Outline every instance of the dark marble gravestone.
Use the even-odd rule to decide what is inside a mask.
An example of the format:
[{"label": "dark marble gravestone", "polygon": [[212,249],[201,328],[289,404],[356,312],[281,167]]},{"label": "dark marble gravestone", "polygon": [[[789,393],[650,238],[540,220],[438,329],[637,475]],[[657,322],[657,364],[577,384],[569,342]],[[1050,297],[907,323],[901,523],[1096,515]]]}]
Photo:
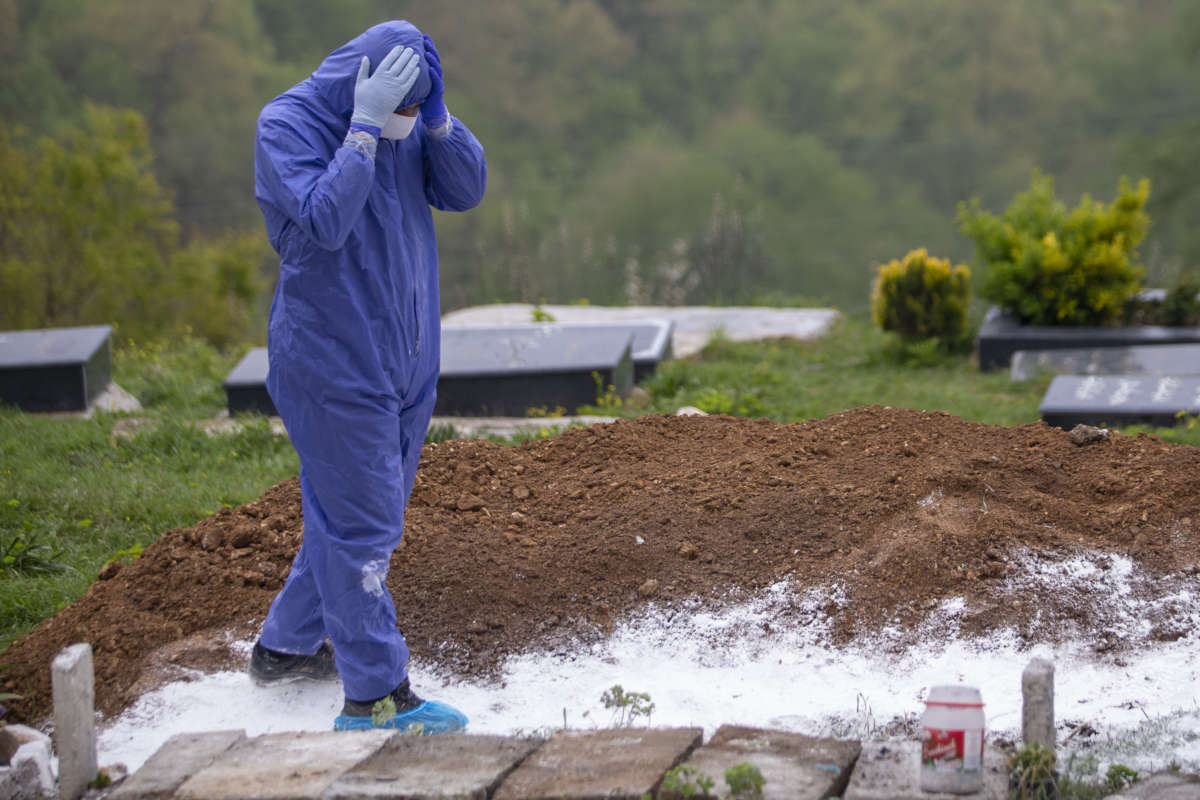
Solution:
[{"label": "dark marble gravestone", "polygon": [[626,396],[633,386],[632,331],[621,325],[567,325],[534,323],[522,325],[492,326],[445,326],[442,330],[442,354],[436,414],[455,416],[525,416],[532,407],[550,410],[560,407],[569,413],[582,405],[592,404],[612,385],[615,395]]},{"label": "dark marble gravestone", "polygon": [[1054,377],[1039,408],[1042,419],[1049,424],[1069,430],[1077,424],[1100,425],[1120,425],[1141,423],[1166,427],[1174,426],[1182,421],[1181,412],[1185,415],[1200,414],[1200,376],[1074,375]]},{"label": "dark marble gravestone", "polygon": [[227,398],[227,408],[230,414],[247,412],[273,416],[277,416],[277,411],[267,391],[265,383],[268,371],[268,352],[266,348],[254,348],[247,353],[228,375],[223,383]]},{"label": "dark marble gravestone", "polygon": [[1129,347],[1101,347],[1078,349],[1046,350],[1024,350],[1014,353],[1010,370],[1011,380],[1025,380],[1044,374],[1096,375],[1101,374],[1145,375],[1200,375],[1200,344],[1173,344]]},{"label": "dark marble gravestone", "polygon": [[552,323],[554,327],[568,328],[572,331],[585,333],[589,330],[602,330],[606,328],[625,329],[632,334],[632,357],[634,368],[633,383],[639,383],[654,373],[660,363],[673,358],[673,338],[675,323],[669,320],[647,319],[640,320],[588,323]]},{"label": "dark marble gravestone", "polygon": [[0,403],[17,406],[23,410],[39,412],[86,411],[95,397],[111,383],[111,326],[81,327],[0,332]]},{"label": "dark marble gravestone", "polygon": [[981,370],[994,370],[1010,366],[1012,355],[1019,350],[1079,349],[1102,347],[1126,347],[1190,343],[1200,343],[1200,326],[1167,327],[1163,326],[1106,327],[1064,326],[1034,326],[1022,325],[998,308],[994,307],[987,312],[977,337],[979,364]]},{"label": "dark marble gravestone", "polygon": [[[535,324],[496,326],[445,326],[442,330],[441,372],[435,414],[455,416],[525,416],[530,408],[563,409],[569,412],[582,405],[591,404],[612,385],[615,395],[626,396],[632,387],[634,373],[633,348],[640,338],[645,367],[652,370],[662,358],[670,357],[670,322],[643,324],[586,323],[577,325]],[[229,413],[254,412],[275,416],[277,412],[266,388],[268,360],[266,347],[250,350],[224,380]],[[597,390],[597,376],[603,385]]]},{"label": "dark marble gravestone", "polygon": [[[615,329],[628,331],[632,336],[632,358],[634,367],[633,382],[638,383],[653,374],[660,363],[673,358],[673,343],[675,324],[673,320],[649,318],[645,319],[609,321],[604,322],[536,323],[481,325],[443,325],[443,366],[446,362],[446,346],[448,334],[454,343],[467,342],[477,336],[489,337],[503,334],[511,330],[537,329],[556,333],[561,331],[571,336],[587,335],[591,332],[602,333]],[[461,333],[448,332],[466,330],[476,332],[471,336]]]}]

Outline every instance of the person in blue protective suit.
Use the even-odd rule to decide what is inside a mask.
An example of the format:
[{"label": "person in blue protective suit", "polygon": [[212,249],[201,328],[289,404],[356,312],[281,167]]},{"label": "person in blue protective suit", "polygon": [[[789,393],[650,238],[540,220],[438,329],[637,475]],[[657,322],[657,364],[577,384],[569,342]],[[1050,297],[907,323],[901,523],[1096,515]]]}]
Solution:
[{"label": "person in blue protective suit", "polygon": [[461,212],[477,206],[485,191],[486,167],[482,147],[465,125],[446,111],[441,63],[432,40],[406,21],[378,24],[329,55],[309,77],[270,102],[259,116],[255,154],[255,189],[271,243],[282,259],[270,316],[268,390],[299,455],[304,536],[286,583],[273,602],[251,657],[250,674],[260,684],[301,678],[342,679],[346,702],[333,727],[339,730],[373,728],[372,707],[390,696],[397,711],[383,726],[406,730],[418,722],[427,734],[463,729],[467,717],[447,704],[421,700],[411,689],[407,674],[408,648],[397,626],[395,605],[386,585],[390,557],[401,541],[404,514],[434,403],[440,356],[440,312],[436,244],[431,208]]}]

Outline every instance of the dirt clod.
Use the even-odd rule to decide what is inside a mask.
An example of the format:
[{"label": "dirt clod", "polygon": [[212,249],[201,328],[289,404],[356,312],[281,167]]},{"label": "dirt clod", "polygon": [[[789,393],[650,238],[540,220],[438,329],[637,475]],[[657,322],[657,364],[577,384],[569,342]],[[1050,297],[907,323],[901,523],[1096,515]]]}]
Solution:
[{"label": "dirt clod", "polygon": [[[1037,594],[1015,581],[1025,560],[1051,564],[1081,552],[1127,558],[1153,579],[1194,580],[1200,555],[1200,448],[1111,433],[1103,447],[1077,447],[1066,433],[1039,423],[1008,427],[969,422],[942,413],[869,406],[794,425],[717,416],[653,416],[568,431],[554,438],[511,448],[476,440],[426,445],[407,517],[404,544],[393,556],[387,582],[413,656],[462,678],[494,675],[509,655],[536,649],[569,650],[576,639],[593,640],[647,605],[684,610],[720,605],[783,581],[797,594],[817,592],[818,604],[769,620],[776,634],[819,613],[831,623],[830,647],[882,630],[916,633],[943,601],[962,597],[961,634],[1010,628],[1025,642],[1051,641],[1083,631],[1108,658],[1131,643],[1113,630],[1103,589],[1086,586]],[[63,647],[82,640],[93,643],[98,709],[116,714],[154,683],[183,668],[243,667],[224,642],[256,634],[301,542],[300,487],[295,479],[279,484],[252,502],[165,533],[134,560],[7,649],[0,690],[20,694],[5,719],[40,720],[50,712],[49,663]],[[1158,640],[1171,641],[1190,617],[1165,603],[1162,617],[1145,621]]]},{"label": "dirt clod", "polygon": [[638,593],[644,597],[652,597],[658,593],[660,586],[660,584],[658,580],[651,578],[648,579],[638,587]]},{"label": "dirt clod", "polygon": [[1081,424],[1076,424],[1067,435],[1074,444],[1081,446],[1107,440],[1109,435],[1109,430]]}]

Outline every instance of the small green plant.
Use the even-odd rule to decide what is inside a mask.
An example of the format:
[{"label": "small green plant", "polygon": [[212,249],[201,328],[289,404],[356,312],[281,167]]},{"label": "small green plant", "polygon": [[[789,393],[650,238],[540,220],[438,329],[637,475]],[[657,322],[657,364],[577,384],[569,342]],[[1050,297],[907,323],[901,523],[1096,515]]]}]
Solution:
[{"label": "small green plant", "polygon": [[88,785],[90,788],[99,790],[107,788],[112,784],[112,779],[107,768],[100,768],[95,777]]},{"label": "small green plant", "polygon": [[112,560],[119,561],[124,564],[130,563],[138,558],[144,551],[144,547],[140,543],[136,543],[128,548],[117,552]]},{"label": "small green plant", "polygon": [[644,717],[648,723],[655,706],[648,693],[632,692],[625,692],[619,683],[602,693],[601,701],[605,708],[613,711],[613,724],[619,727],[631,727],[638,717]]},{"label": "small green plant", "polygon": [[1180,274],[1175,283],[1168,291],[1163,301],[1161,310],[1162,324],[1173,326],[1195,325],[1200,323],[1200,273],[1193,271]]},{"label": "small green plant", "polygon": [[902,260],[893,260],[879,267],[873,287],[871,299],[872,318],[882,330],[894,333],[906,342],[933,342],[933,347],[948,352],[960,352],[969,342],[968,308],[970,300],[970,270],[964,265],[952,266],[948,260],[931,257],[924,248],[909,252]]},{"label": "small green plant", "polygon": [[748,763],[740,763],[727,769],[724,774],[726,782],[730,789],[732,798],[739,800],[753,800],[761,797],[766,781],[758,767]]},{"label": "small green plant", "polygon": [[37,540],[36,534],[15,531],[0,531],[0,576],[6,576],[12,573],[35,574],[47,574],[61,572],[67,568],[59,560],[64,552]]},{"label": "small green plant", "polygon": [[1058,784],[1056,768],[1056,756],[1054,750],[1036,743],[1030,743],[1013,753],[1008,760],[1009,776],[1009,795],[1012,800],[1055,800],[1058,796]]},{"label": "small green plant", "polygon": [[425,444],[436,444],[462,437],[453,424],[447,423],[439,423],[428,426],[424,441]]},{"label": "small green plant", "polygon": [[1143,209],[1149,194],[1149,182],[1143,179],[1134,189],[1124,177],[1120,182],[1117,197],[1108,206],[1085,195],[1071,212],[1056,198],[1052,178],[1035,171],[1028,191],[1018,195],[1001,217],[981,210],[977,199],[959,205],[957,221],[963,233],[976,243],[979,259],[986,268],[980,294],[1014,315],[1022,323],[1037,325],[1100,325],[1116,321],[1130,299],[1139,291],[1144,272],[1135,249],[1145,236],[1151,221]]},{"label": "small green plant", "polygon": [[670,770],[664,775],[663,788],[677,794],[683,798],[691,798],[695,797],[706,798],[711,795],[711,791],[715,786],[715,779],[699,773],[696,767],[688,765],[681,765]]},{"label": "small green plant", "polygon": [[537,303],[531,311],[532,321],[536,323],[552,323],[556,322],[556,318],[551,314],[543,309],[541,305]]},{"label": "small green plant", "polygon": [[751,392],[729,391],[710,387],[703,390],[694,399],[694,405],[709,414],[722,414],[735,416],[756,418],[768,416],[770,411],[757,395]]},{"label": "small green plant", "polygon": [[717,800],[761,800],[766,781],[759,768],[749,763],[743,762],[726,769],[724,773],[725,782],[729,789],[729,794],[719,797],[713,792],[716,782],[713,778],[702,773],[694,766],[682,765],[669,770],[664,776],[662,788],[682,798],[717,798]]},{"label": "small green plant", "polygon": [[1134,770],[1122,764],[1112,764],[1107,771],[1105,778],[1106,787],[1110,791],[1115,792],[1132,785],[1139,779],[1138,773]]},{"label": "small green plant", "polygon": [[528,418],[541,418],[560,417],[565,416],[567,412],[565,408],[559,404],[553,407],[542,406],[530,407],[525,411]]},{"label": "small green plant", "polygon": [[597,371],[593,371],[591,374],[596,387],[597,398],[595,404],[597,408],[608,410],[619,409],[623,403],[622,397],[616,394],[615,386],[611,384],[605,385],[603,380],[603,376]]},{"label": "small green plant", "polygon": [[374,727],[385,727],[390,722],[397,712],[396,706],[393,698],[389,695],[373,703],[372,709],[372,723]]}]

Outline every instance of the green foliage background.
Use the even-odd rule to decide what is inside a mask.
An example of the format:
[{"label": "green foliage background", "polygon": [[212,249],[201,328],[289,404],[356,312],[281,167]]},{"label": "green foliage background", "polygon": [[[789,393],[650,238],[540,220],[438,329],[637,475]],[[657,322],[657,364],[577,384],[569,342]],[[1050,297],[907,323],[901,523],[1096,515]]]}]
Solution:
[{"label": "green foliage background", "polygon": [[[448,105],[484,142],[491,170],[488,197],[477,211],[437,217],[446,308],[491,301],[750,302],[771,295],[865,309],[876,266],[919,246],[957,262],[972,262],[973,246],[955,231],[954,208],[974,196],[987,208],[1002,208],[1037,168],[1054,177],[1060,197],[1109,196],[1120,174],[1149,177],[1155,188],[1146,210],[1155,223],[1141,249],[1151,284],[1164,285],[1200,259],[1200,100],[1200,11],[1183,0],[1056,0],[995,3],[988,0],[651,0],[523,0],[507,3],[370,0],[104,0],[0,0],[0,111],[6,203],[61,203],[67,232],[6,230],[0,251],[3,285],[26,293],[45,283],[28,268],[69,275],[76,290],[117,269],[123,292],[96,289],[52,321],[119,321],[130,337],[185,324],[216,343],[260,340],[275,266],[264,244],[252,186],[252,144],[256,114],[271,97],[307,76],[325,54],[376,21],[408,17],[436,39],[446,68]],[[88,153],[111,152],[128,204],[90,209],[84,198],[99,196],[93,175],[65,194],[58,176]],[[30,325],[30,304],[0,302],[0,329]],[[88,212],[98,216],[85,236],[75,222]]]}]

